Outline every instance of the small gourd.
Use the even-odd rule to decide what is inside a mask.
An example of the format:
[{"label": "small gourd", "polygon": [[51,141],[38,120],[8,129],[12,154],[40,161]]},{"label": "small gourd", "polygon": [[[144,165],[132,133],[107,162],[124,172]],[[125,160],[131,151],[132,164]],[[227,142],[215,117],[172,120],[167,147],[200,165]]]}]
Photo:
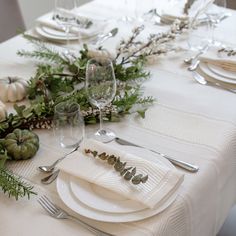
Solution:
[{"label": "small gourd", "polygon": [[8,134],[5,138],[1,140],[1,142],[7,151],[7,154],[14,160],[25,160],[30,158],[34,156],[38,150],[39,148],[39,139],[37,135],[33,132],[28,130],[15,129],[13,132]]},{"label": "small gourd", "polygon": [[1,90],[0,96],[0,100],[2,100],[4,102],[13,102],[20,101],[24,99],[27,93],[27,81],[22,78],[18,77],[8,77],[6,78],[0,79],[0,92]]},{"label": "small gourd", "polygon": [[7,115],[7,112],[6,107],[4,103],[0,101],[0,121],[6,120],[5,119]]}]

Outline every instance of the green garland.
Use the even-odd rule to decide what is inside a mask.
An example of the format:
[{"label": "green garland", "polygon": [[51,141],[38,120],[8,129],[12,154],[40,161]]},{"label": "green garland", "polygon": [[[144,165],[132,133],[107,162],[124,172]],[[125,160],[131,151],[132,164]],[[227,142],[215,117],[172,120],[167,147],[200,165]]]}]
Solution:
[{"label": "green garland", "polygon": [[[35,76],[31,78],[28,84],[28,97],[30,101],[30,106],[19,106],[15,105],[16,114],[9,114],[4,122],[0,122],[0,138],[11,132],[16,128],[32,129],[37,128],[50,128],[53,116],[54,106],[62,101],[71,100],[79,103],[86,124],[91,124],[99,121],[99,114],[98,109],[91,106],[87,99],[84,86],[86,65],[88,60],[91,59],[90,52],[85,44],[78,57],[73,54],[67,55],[61,54],[45,43],[31,38],[27,37],[35,46],[35,50],[30,52],[22,50],[17,53],[21,56],[38,59],[47,63],[38,64]],[[113,64],[117,82],[117,92],[115,98],[111,104],[104,108],[104,121],[119,121],[121,117],[132,112],[136,112],[144,118],[147,107],[155,101],[152,97],[142,97],[142,83],[149,78],[149,72],[144,71],[145,58],[138,58],[125,66],[114,59]]]}]

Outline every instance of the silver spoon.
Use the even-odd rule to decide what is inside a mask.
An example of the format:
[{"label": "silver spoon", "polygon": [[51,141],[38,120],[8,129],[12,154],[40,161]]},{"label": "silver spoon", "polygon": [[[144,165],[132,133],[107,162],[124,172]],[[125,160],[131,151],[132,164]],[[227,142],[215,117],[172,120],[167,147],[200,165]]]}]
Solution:
[{"label": "silver spoon", "polygon": [[197,60],[193,62],[188,68],[189,71],[195,71],[198,67],[200,63],[200,60]]},{"label": "silver spoon", "polygon": [[50,184],[51,183],[57,178],[60,171],[59,169],[55,171],[54,172],[47,176],[42,179],[41,178],[41,183],[46,184]]},{"label": "silver spoon", "polygon": [[203,52],[204,51],[199,51],[196,55],[188,58],[184,59],[184,61],[186,64],[190,64],[200,56]]},{"label": "silver spoon", "polygon": [[92,44],[96,44],[100,45],[101,44],[108,39],[112,37],[116,36],[116,35],[118,32],[118,28],[113,28],[111,31],[106,34],[104,34],[97,37],[99,38],[92,41],[91,42]]},{"label": "silver spoon", "polygon": [[62,157],[57,160],[52,164],[49,166],[39,166],[38,169],[43,172],[49,173],[53,171],[56,165],[65,158],[72,153],[78,150],[79,146],[79,145],[76,147],[70,152],[66,154]]}]

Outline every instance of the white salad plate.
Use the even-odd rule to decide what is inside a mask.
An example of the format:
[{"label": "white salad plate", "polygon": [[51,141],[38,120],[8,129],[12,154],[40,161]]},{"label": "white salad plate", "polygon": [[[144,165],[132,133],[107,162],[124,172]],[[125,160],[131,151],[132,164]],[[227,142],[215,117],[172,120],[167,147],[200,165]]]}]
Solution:
[{"label": "white salad plate", "polygon": [[223,69],[223,68],[210,64],[207,64],[208,68],[214,73],[220,75],[218,76],[222,76],[226,78],[236,80],[236,72],[231,71]]},{"label": "white salad plate", "polygon": [[[41,36],[48,39],[53,40],[59,41],[63,41],[67,40],[65,32],[54,29],[44,26],[37,26],[35,29],[36,32]],[[68,39],[69,40],[78,40],[78,36],[77,36],[73,34],[69,34]]]},{"label": "white salad plate", "polygon": [[[65,204],[71,209],[77,213],[88,218],[105,222],[128,222],[141,220],[150,217],[159,213],[166,209],[176,198],[178,194],[178,187],[175,188],[166,196],[151,209],[147,208],[143,205],[131,200],[118,195],[106,189],[94,185],[83,180],[79,180],[62,171],[61,171],[57,179],[57,190],[60,197]],[[148,160],[173,169],[175,168],[170,162],[161,156],[144,149],[133,147],[128,147],[130,153],[137,154],[140,156],[144,156]]]},{"label": "white salad plate", "polygon": [[216,73],[209,69],[208,64],[204,63],[200,63],[199,67],[201,71],[212,78],[221,82],[232,84],[235,84],[236,86],[236,79],[232,79],[225,77],[221,75],[216,74]]}]

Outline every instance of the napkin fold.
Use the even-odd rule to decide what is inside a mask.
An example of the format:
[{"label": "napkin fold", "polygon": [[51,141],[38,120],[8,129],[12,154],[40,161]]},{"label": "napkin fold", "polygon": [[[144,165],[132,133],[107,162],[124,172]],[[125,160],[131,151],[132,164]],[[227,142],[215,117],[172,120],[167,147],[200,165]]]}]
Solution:
[{"label": "napkin fold", "polygon": [[[135,155],[127,153],[116,148],[112,147],[107,144],[100,143],[94,140],[87,139],[83,141],[78,152],[71,154],[70,158],[64,159],[59,165],[60,170],[65,172],[73,176],[77,177],[115,192],[125,197],[139,202],[145,205],[149,208],[155,207],[159,202],[163,202],[166,198],[168,199],[172,193],[176,191],[183,181],[184,175],[175,169],[168,168],[147,160],[143,157],[139,157]],[[126,167],[136,167],[138,174],[148,175],[148,179],[146,183],[141,183],[138,185],[133,184],[122,177],[119,172],[115,171],[114,167],[106,162],[87,154],[85,154],[84,149],[96,150],[99,153],[107,152],[106,154],[118,156],[122,162],[127,162]]]},{"label": "napkin fold", "polygon": [[[70,30],[70,33],[72,33],[76,35],[79,34],[85,37],[88,37],[93,36],[97,34],[103,30],[105,26],[105,21],[91,20],[92,21],[92,25],[90,27],[86,28],[80,27],[79,24],[77,28],[77,26],[72,26]],[[53,12],[50,12],[36,19],[36,23],[38,23],[40,27],[41,26],[45,26],[59,31],[63,31],[62,27],[54,20],[53,19]],[[81,20],[89,20],[86,18],[75,14],[76,17]]]}]

